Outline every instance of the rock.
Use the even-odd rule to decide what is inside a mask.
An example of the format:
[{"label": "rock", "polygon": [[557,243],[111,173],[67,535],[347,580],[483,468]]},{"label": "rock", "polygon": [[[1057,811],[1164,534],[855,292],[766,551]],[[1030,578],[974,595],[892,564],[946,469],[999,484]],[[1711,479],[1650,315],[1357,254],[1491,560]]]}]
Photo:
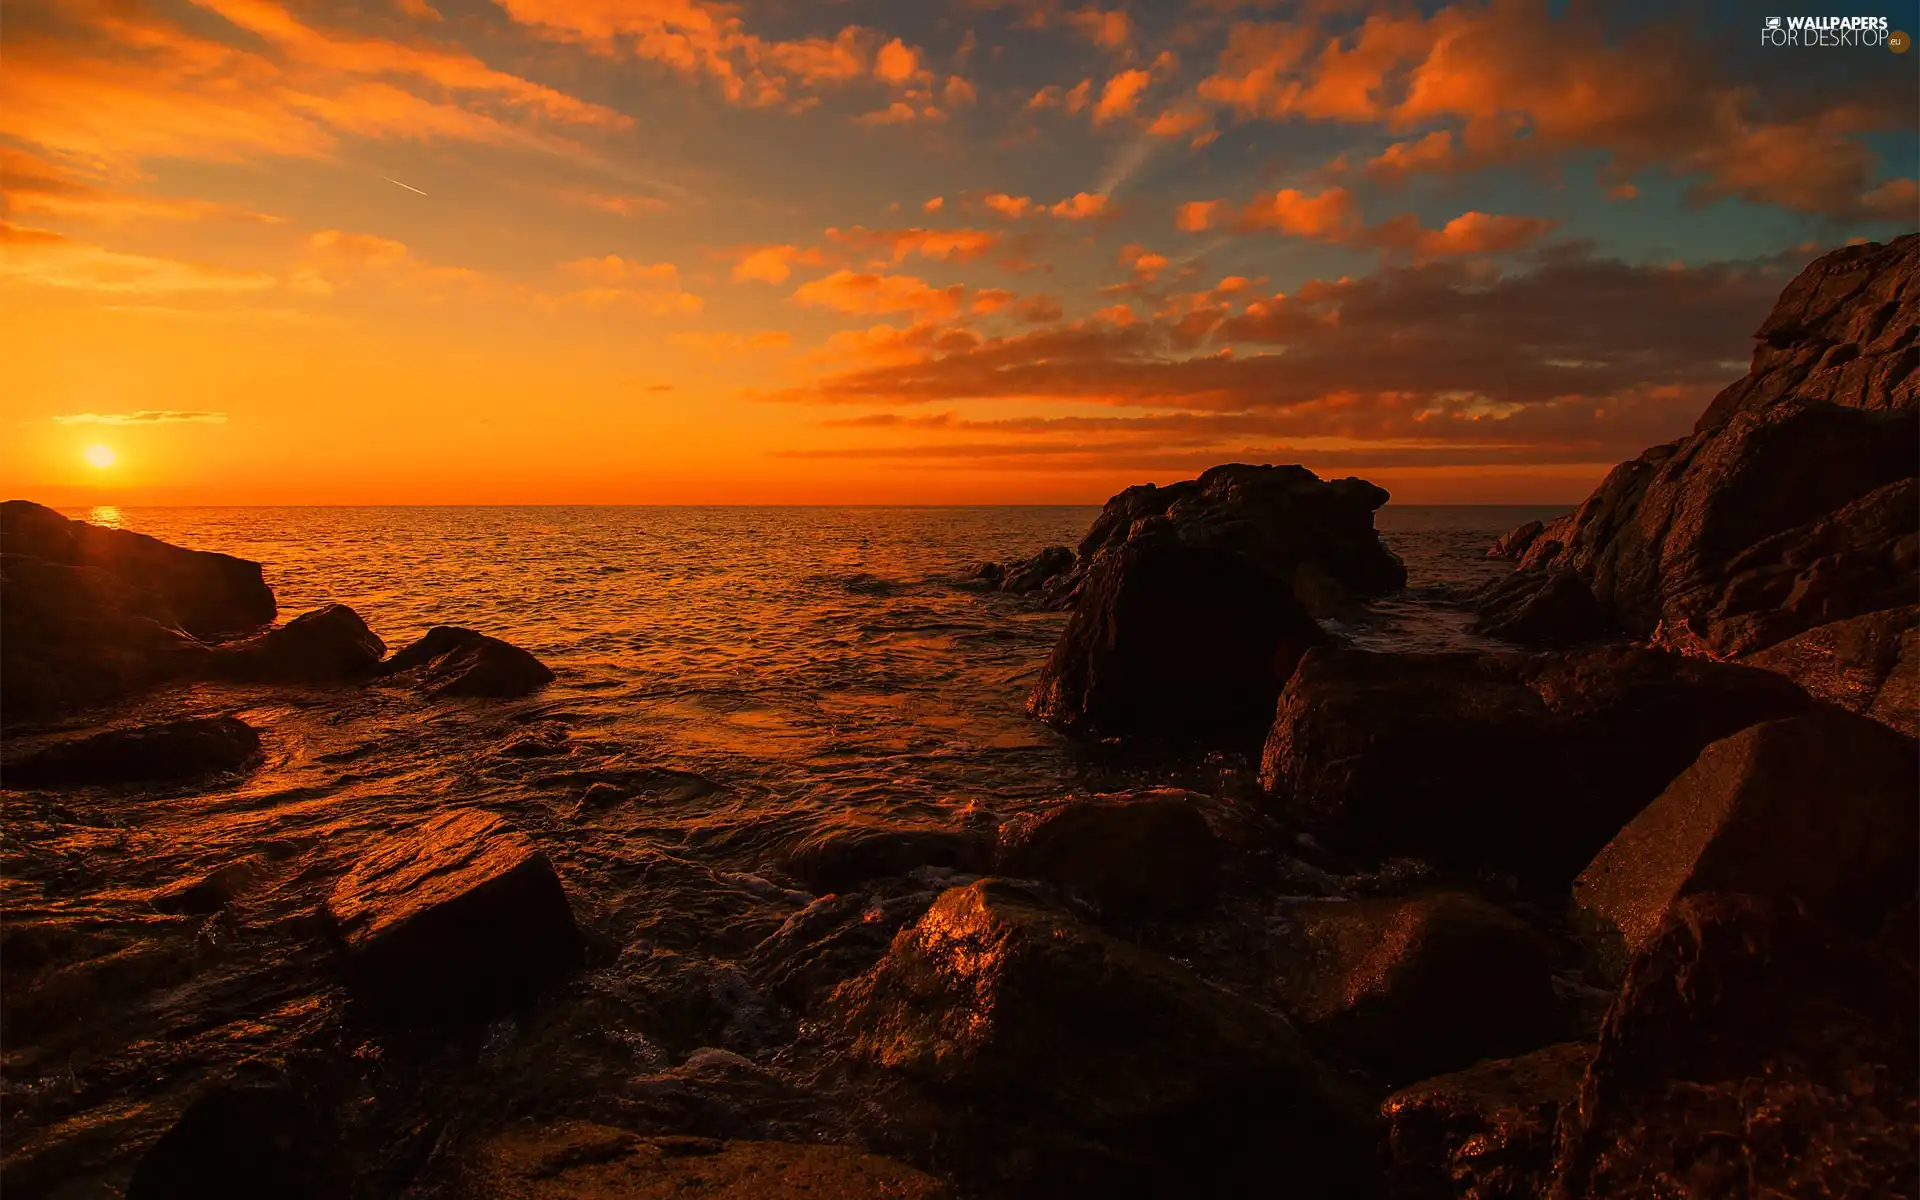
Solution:
[{"label": "rock", "polygon": [[1646,649],[1614,646],[1547,655],[1458,653],[1394,654],[1339,649],[1310,652],[1284,693],[1262,757],[1261,782],[1300,819],[1338,841],[1388,855],[1408,855],[1463,869],[1493,867],[1546,890],[1565,888],[1588,861],[1710,743],[1755,723],[1807,711],[1814,702],[1789,682],[1768,672]]},{"label": "rock", "polygon": [[1563,1110],[1557,1134],[1555,1200],[1657,1195],[1684,1198],[1763,1196],[1825,1197],[1912,1196],[1920,1168],[1916,1155],[1920,995],[1912,968],[1785,903],[1724,893],[1682,899],[1633,960],[1574,1103]]},{"label": "rock", "polygon": [[870,969],[884,956],[898,930],[920,919],[938,896],[937,891],[903,882],[883,892],[841,893],[820,897],[795,914],[753,949],[747,960],[754,977],[781,1000],[803,1011],[812,1011],[817,1001],[843,982]]},{"label": "rock", "polygon": [[1072,573],[1076,561],[1074,551],[1070,547],[1054,546],[1043,550],[1028,559],[1010,561],[1006,563],[983,563],[974,571],[974,578],[997,590],[1014,594],[1046,593],[1049,601],[1054,600],[1054,585]]},{"label": "rock", "polygon": [[411,832],[396,834],[365,852],[330,894],[324,910],[345,953],[350,979],[358,998],[379,1014],[409,1021],[458,1020],[491,1014],[528,1001],[540,988],[580,965],[584,949],[565,891],[546,856],[500,817],[473,808],[436,815]]},{"label": "rock", "polygon": [[1132,734],[1239,739],[1256,739],[1271,717],[1274,701],[1304,650],[1327,639],[1279,578],[1232,551],[1189,543],[1164,535],[1135,539],[1103,555],[1088,577],[1059,641],[1033,687],[1028,704],[1030,714],[1067,732],[1102,736]]},{"label": "rock", "polygon": [[680,1200],[685,1197],[734,1200],[945,1200],[951,1194],[942,1182],[908,1166],[845,1146],[664,1136],[641,1137],[627,1131],[568,1120],[549,1126],[511,1130],[484,1143],[465,1166],[461,1179],[466,1200]]},{"label": "rock", "polygon": [[1490,1060],[1459,1072],[1423,1081],[1393,1094],[1381,1106],[1387,1133],[1388,1191],[1397,1200],[1537,1200],[1551,1179],[1555,1124],[1562,1107],[1574,1099],[1594,1045],[1563,1042],[1517,1058]]},{"label": "rock", "polygon": [[1027,819],[1016,819],[1003,827],[995,867],[999,874],[1046,881],[1061,886],[1111,915],[1189,909],[1210,902],[1217,887],[1221,846],[1192,793],[1169,790],[1102,797],[1069,802]]},{"label": "rock", "polygon": [[156,895],[151,902],[156,910],[170,914],[203,916],[218,912],[249,888],[268,871],[271,862],[267,856],[256,854],[216,869],[197,879],[182,884]]},{"label": "rock", "polygon": [[1539,536],[1545,528],[1544,522],[1533,520],[1516,527],[1496,540],[1487,552],[1487,557],[1517,560]]},{"label": "rock", "polygon": [[952,1097],[960,1112],[990,1112],[1007,1132],[979,1160],[1015,1151],[1029,1159],[1024,1194],[1239,1195],[1257,1179],[1283,1178],[1302,1195],[1362,1194],[1374,1172],[1364,1105],[1314,1061],[1287,1022],[1242,999],[1214,989],[1165,960],[1102,933],[1007,880],[989,879],[946,891],[918,923],[897,935],[885,959],[867,974],[840,987],[832,999],[858,1059]]},{"label": "rock", "polygon": [[1843,249],[1814,262],[1787,290],[1761,330],[1751,372],[1715,399],[1692,433],[1618,466],[1577,511],[1548,525],[1522,555],[1516,577],[1500,582],[1482,598],[1479,629],[1494,636],[1550,641],[1562,636],[1560,620],[1515,621],[1533,591],[1556,588],[1555,608],[1570,608],[1569,575],[1586,586],[1606,630],[1716,657],[1750,654],[1819,625],[1913,601],[1911,583],[1920,554],[1913,446],[1920,437],[1920,390],[1913,373],[1920,349],[1920,237],[1910,234],[1888,245]]},{"label": "rock", "polygon": [[583,794],[581,800],[582,806],[588,809],[603,809],[615,806],[630,798],[630,792],[626,789],[610,783],[597,782],[590,785]]},{"label": "rock", "polygon": [[1604,639],[1613,627],[1583,576],[1573,569],[1546,569],[1536,572],[1518,573],[1499,580],[1476,596],[1475,632],[1528,645],[1571,646]]},{"label": "rock", "polygon": [[1627,955],[1644,945],[1676,900],[1705,891],[1797,898],[1816,916],[1862,936],[1872,936],[1888,913],[1920,888],[1914,848],[1920,844],[1920,772],[1916,742],[1866,718],[1829,709],[1753,726],[1704,748],[1699,757],[1601,851],[1574,883],[1575,907],[1608,932],[1622,937]]},{"label": "rock", "polygon": [[787,852],[783,865],[787,872],[817,892],[839,892],[878,877],[905,875],[916,867],[935,865],[973,872],[985,871],[992,849],[979,832],[934,823],[847,816],[830,820],[806,835]]},{"label": "rock", "polygon": [[375,673],[388,648],[353,609],[343,604],[331,604],[296,617],[286,625],[219,648],[210,661],[211,670],[222,677],[261,682],[302,683],[362,679]]},{"label": "rock", "polygon": [[1817,698],[1871,718],[1910,736],[1920,736],[1920,607],[1909,604],[1819,626],[1739,660],[1745,664],[1771,670],[1792,680]]},{"label": "rock", "polygon": [[1887,915],[1876,935],[1876,941],[1882,950],[1911,965],[1920,963],[1920,897],[1909,897],[1905,902]]},{"label": "rock", "polygon": [[225,717],[193,718],[107,731],[60,741],[27,757],[5,770],[7,786],[49,788],[183,781],[239,770],[256,762],[262,752],[259,734],[238,718]]},{"label": "rock", "polygon": [[537,690],[553,680],[553,672],[527,651],[500,640],[463,628],[436,625],[418,640],[383,663],[381,675],[413,675],[421,688],[434,696],[519,697]]},{"label": "rock", "polygon": [[138,1161],[125,1193],[127,1200],[239,1200],[243,1197],[270,1196],[293,1200],[315,1200],[333,1193],[327,1181],[335,1172],[319,1116],[303,1097],[285,1085],[221,1084],[198,1095],[177,1121]]},{"label": "rock", "polygon": [[1291,934],[1300,965],[1288,971],[1281,988],[1289,1012],[1303,1032],[1332,1043],[1389,1083],[1401,1083],[1469,1065],[1486,1057],[1532,1050],[1547,1040],[1556,1013],[1548,942],[1543,936],[1507,912],[1468,895],[1442,893],[1411,898],[1312,902],[1293,908]]},{"label": "rock", "polygon": [[511,758],[536,758],[565,756],[572,753],[573,749],[568,731],[564,727],[552,726],[542,726],[519,731],[505,740],[495,752],[501,756]]}]

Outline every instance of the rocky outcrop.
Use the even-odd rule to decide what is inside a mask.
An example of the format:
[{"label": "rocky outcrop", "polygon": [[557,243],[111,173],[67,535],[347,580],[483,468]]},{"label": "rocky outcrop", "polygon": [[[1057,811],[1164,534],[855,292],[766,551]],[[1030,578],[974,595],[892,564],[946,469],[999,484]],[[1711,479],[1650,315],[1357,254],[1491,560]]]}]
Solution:
[{"label": "rocky outcrop", "polygon": [[1496,540],[1487,552],[1487,557],[1517,561],[1545,529],[1544,522],[1533,520],[1516,527]]},{"label": "rocky outcrop", "polygon": [[818,892],[840,892],[879,877],[904,875],[920,866],[935,866],[975,872],[985,871],[991,856],[991,844],[981,832],[929,822],[877,821],[847,817],[824,823],[797,842],[786,854],[783,864],[788,873]]},{"label": "rocky outcrop", "polygon": [[992,590],[1022,595],[1041,593],[1049,607],[1056,605],[1078,585],[1079,577],[1075,572],[1076,556],[1073,549],[1063,546],[1046,548],[1028,559],[983,563],[974,570],[973,579]]},{"label": "rocky outcrop", "polygon": [[1562,1043],[1516,1058],[1485,1061],[1465,1070],[1426,1080],[1395,1093],[1383,1103],[1389,1194],[1397,1200],[1538,1200],[1551,1178],[1555,1128],[1561,1109],[1574,1099],[1594,1047],[1585,1043]]},{"label": "rocky outcrop", "polygon": [[227,717],[189,719],[118,729],[62,740],[28,755],[4,770],[5,784],[11,787],[49,788],[179,782],[240,770],[255,763],[261,754],[259,733],[240,719]]},{"label": "rocky outcrop", "polygon": [[337,1168],[322,1114],[298,1091],[284,1084],[220,1083],[197,1095],[178,1120],[141,1158],[124,1193],[128,1200],[201,1200],[214,1197],[271,1196],[284,1200],[317,1200],[338,1194]]},{"label": "rocky outcrop", "polygon": [[343,604],[331,604],[301,615],[284,625],[218,648],[209,661],[209,669],[220,677],[259,682],[288,683],[332,682],[367,678],[376,671],[388,648],[353,609]]},{"label": "rocky outcrop", "polygon": [[1691,435],[1652,449],[1615,469],[1580,509],[1534,535],[1515,573],[1481,596],[1479,626],[1485,633],[1524,641],[1565,642],[1618,633],[1717,657],[1751,653],[1826,623],[1914,601],[1912,582],[1920,555],[1913,446],[1920,437],[1920,388],[1913,373],[1920,360],[1920,234],[1888,244],[1846,248],[1815,261],[1786,290],[1761,330],[1750,373],[1716,397]]},{"label": "rocky outcrop", "polygon": [[995,869],[1003,875],[1047,881],[1063,888],[1110,915],[1188,910],[1210,901],[1217,887],[1222,849],[1200,808],[1202,798],[1192,793],[1170,790],[1075,800],[1003,825]]},{"label": "rocky outcrop", "polygon": [[1694,1198],[1749,1196],[1842,1197],[1912,1196],[1920,1170],[1916,1141],[1920,995],[1912,968],[1789,905],[1736,894],[1690,896],[1675,907],[1631,963],[1575,1102],[1563,1111],[1559,1127],[1554,1200],[1655,1195]]},{"label": "rocky outcrop", "polygon": [[[833,1000],[858,1058],[1002,1120],[1028,1163],[1029,1195],[1235,1195],[1259,1180],[1282,1178],[1305,1195],[1364,1193],[1374,1172],[1362,1107],[1310,1056],[1288,1023],[1246,1001],[1213,989],[1173,964],[1108,936],[1007,881],[991,879],[946,891],[921,920],[898,935],[882,963],[838,991]],[[1008,1152],[1002,1143],[984,1157]]]},{"label": "rocky outcrop", "polygon": [[1790,682],[1768,672],[1641,648],[1613,646],[1549,655],[1453,653],[1386,654],[1347,649],[1316,650],[1307,656],[1283,694],[1262,756],[1261,781],[1299,819],[1348,847],[1420,858],[1461,869],[1493,867],[1546,890],[1562,889],[1609,840],[1697,757],[1702,748],[1751,724],[1806,711],[1814,702]]},{"label": "rocky outcrop", "polygon": [[1821,700],[1871,718],[1910,736],[1920,736],[1920,607],[1909,604],[1817,627],[1741,659],[1743,663],[1782,674]]},{"label": "rocky outcrop", "polygon": [[1501,909],[1468,895],[1442,893],[1411,898],[1316,902],[1300,905],[1288,914],[1295,956],[1280,985],[1286,1008],[1302,1031],[1328,1042],[1392,1085],[1463,1067],[1487,1057],[1531,1050],[1547,1040],[1555,1006],[1546,938]]},{"label": "rocky outcrop", "polygon": [[1164,525],[1156,532],[1145,533],[1102,555],[1089,574],[1061,636],[1029,695],[1029,713],[1067,732],[1093,736],[1155,735],[1255,740],[1270,719],[1275,699],[1305,649],[1327,639],[1280,578],[1233,551],[1181,540]]},{"label": "rocky outcrop", "polygon": [[1891,911],[1912,898],[1920,882],[1914,848],[1920,844],[1920,749],[1913,740],[1860,716],[1823,709],[1790,719],[1761,723],[1710,745],[1590,863],[1574,885],[1575,905],[1606,932],[1621,937],[1626,955],[1641,949],[1675,902],[1690,894],[1733,892],[1796,899],[1816,916],[1863,937],[1874,934]]},{"label": "rocky outcrop", "polygon": [[544,986],[581,964],[584,949],[565,891],[544,854],[499,816],[470,809],[443,814],[367,850],[328,896],[324,911],[344,953],[354,994],[378,1015],[408,1022],[452,1021],[487,1016],[527,1001]]},{"label": "rocky outcrop", "polygon": [[482,1144],[466,1162],[460,1182],[463,1200],[705,1200],[944,1200],[951,1194],[943,1183],[911,1167],[846,1146],[757,1141],[730,1141],[684,1136],[644,1136],[603,1126],[571,1121],[508,1131]]},{"label": "rocky outcrop", "polygon": [[501,640],[461,627],[435,626],[419,639],[381,664],[380,675],[405,678],[432,696],[509,698],[527,695],[553,681],[553,672],[529,652]]}]

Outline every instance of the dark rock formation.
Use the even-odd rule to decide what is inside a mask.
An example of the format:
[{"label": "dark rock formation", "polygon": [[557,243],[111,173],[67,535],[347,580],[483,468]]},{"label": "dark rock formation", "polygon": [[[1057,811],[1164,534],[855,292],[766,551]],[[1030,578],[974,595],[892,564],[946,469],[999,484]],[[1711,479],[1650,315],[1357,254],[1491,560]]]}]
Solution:
[{"label": "dark rock formation", "polygon": [[1545,529],[1544,522],[1533,520],[1516,527],[1496,540],[1487,552],[1487,557],[1518,560]]},{"label": "dark rock formation", "polygon": [[1913,1196],[1920,1171],[1916,1142],[1920,996],[1912,968],[1785,903],[1711,893],[1681,900],[1630,965],[1576,1100],[1563,1111],[1558,1132],[1558,1171],[1551,1194],[1557,1200],[1657,1195],[1680,1198]]},{"label": "dark rock formation", "polygon": [[[1920,542],[1914,493],[1920,396],[1913,372],[1920,359],[1920,234],[1888,244],[1846,248],[1815,261],[1787,289],[1757,336],[1762,339],[1748,375],[1720,393],[1691,434],[1618,466],[1578,511],[1545,527],[1522,556],[1517,574],[1495,586],[1482,598],[1480,628],[1516,640],[1557,641],[1620,633],[1718,657],[1750,653],[1822,624],[1912,602]],[[1541,607],[1567,610],[1549,618]]]},{"label": "dark rock formation", "polygon": [[355,994],[377,1013],[406,1021],[456,1020],[488,1015],[527,1001],[543,986],[582,963],[582,942],[564,889],[545,855],[498,816],[470,809],[446,813],[367,850],[326,900],[326,914],[344,951]]},{"label": "dark rock formation", "polygon": [[335,1193],[335,1169],[320,1113],[294,1089],[285,1085],[219,1084],[198,1095],[169,1130],[139,1160],[125,1194],[128,1200],[239,1200],[243,1197],[271,1196],[285,1200],[317,1200]]},{"label": "dark rock formation", "polygon": [[920,866],[938,866],[979,873],[987,868],[992,852],[991,843],[978,831],[926,822],[876,821],[847,817],[825,823],[804,837],[789,850],[783,862],[787,872],[817,892],[838,892],[878,877],[904,875]]},{"label": "dark rock formation", "polygon": [[1499,908],[1464,894],[1438,894],[1412,898],[1319,902],[1300,905],[1290,913],[1297,965],[1288,969],[1280,987],[1289,1012],[1303,1032],[1331,1043],[1389,1083],[1399,1083],[1466,1066],[1489,1056],[1529,1051],[1548,1039],[1555,1006],[1547,941],[1542,935]]},{"label": "dark rock formation", "polygon": [[1074,551],[1067,546],[1050,547],[1027,559],[1001,563],[991,562],[982,564],[973,572],[976,580],[995,590],[1023,595],[1041,591],[1050,607],[1058,602],[1062,595],[1077,585],[1078,578],[1074,573],[1076,558]]},{"label": "dark rock formation", "polygon": [[1607,931],[1622,936],[1626,955],[1642,947],[1676,900],[1700,892],[1733,892],[1798,899],[1816,916],[1863,936],[1872,936],[1890,911],[1914,895],[1920,879],[1914,851],[1920,843],[1920,749],[1914,741],[1866,718],[1830,709],[1753,726],[1711,745],[1596,857],[1574,884],[1575,905]]},{"label": "dark rock formation", "polygon": [[1303,1195],[1364,1194],[1375,1171],[1362,1106],[1313,1060],[1288,1024],[1262,1009],[1207,985],[1163,959],[1117,941],[1004,880],[985,880],[945,892],[918,924],[899,933],[884,961],[833,997],[859,1057],[1008,1123],[1019,1154],[1029,1157],[1029,1195],[1240,1195],[1257,1180],[1284,1178]]},{"label": "dark rock formation", "polygon": [[1191,737],[1257,738],[1271,717],[1275,699],[1304,651],[1326,637],[1279,577],[1233,551],[1184,541],[1164,529],[1104,552],[1088,576],[1061,637],[1034,686],[1027,705],[1034,716],[1068,732],[1095,735],[1148,734]]},{"label": "dark rock formation", "polygon": [[515,1129],[489,1140],[474,1152],[461,1174],[463,1200],[786,1200],[946,1200],[950,1193],[943,1183],[911,1167],[846,1146],[757,1141],[729,1141],[683,1136],[642,1136],[605,1126],[569,1121],[547,1126]]},{"label": "dark rock formation", "polygon": [[435,626],[415,642],[392,656],[381,667],[382,676],[410,675],[422,689],[435,696],[518,697],[537,690],[553,680],[553,672],[530,653],[504,641],[461,627]]},{"label": "dark rock formation", "polygon": [[1816,627],[1742,659],[1743,663],[1783,674],[1820,699],[1881,722],[1909,736],[1920,736],[1920,607],[1910,604]]},{"label": "dark rock formation", "polygon": [[375,673],[388,648],[353,609],[343,604],[331,604],[301,615],[285,625],[219,648],[208,662],[211,670],[221,677],[259,682],[300,683],[362,679]]},{"label": "dark rock formation", "polygon": [[1260,781],[1302,819],[1348,845],[1466,868],[1491,866],[1548,889],[1564,888],[1587,862],[1710,743],[1755,723],[1806,711],[1813,701],[1789,682],[1768,672],[1642,648],[1603,647],[1563,654],[1381,654],[1345,649],[1309,653],[1283,695],[1263,755]]},{"label": "dark rock formation", "polygon": [[1129,795],[1103,796],[1070,802],[1004,825],[995,868],[999,874],[1046,881],[1062,887],[1111,915],[1189,909],[1211,900],[1217,887],[1221,846],[1192,793],[1169,790]]},{"label": "dark rock formation", "polygon": [[1387,1133],[1388,1191],[1397,1200],[1538,1200],[1551,1178],[1555,1127],[1561,1109],[1575,1098],[1594,1045],[1563,1042],[1517,1058],[1485,1061],[1469,1069],[1417,1083],[1392,1095],[1381,1106]]},{"label": "dark rock formation", "polygon": [[234,717],[188,719],[108,731],[64,740],[44,748],[5,769],[5,784],[12,787],[60,788],[102,784],[161,783],[193,779],[238,770],[255,762],[261,754],[260,736],[251,726]]},{"label": "dark rock formation", "polygon": [[869,970],[883,957],[899,929],[920,919],[938,896],[937,889],[894,880],[893,885],[863,892],[841,893],[821,897],[794,915],[753,949],[747,961],[755,978],[783,1001],[801,1011],[809,1011],[838,985]]}]

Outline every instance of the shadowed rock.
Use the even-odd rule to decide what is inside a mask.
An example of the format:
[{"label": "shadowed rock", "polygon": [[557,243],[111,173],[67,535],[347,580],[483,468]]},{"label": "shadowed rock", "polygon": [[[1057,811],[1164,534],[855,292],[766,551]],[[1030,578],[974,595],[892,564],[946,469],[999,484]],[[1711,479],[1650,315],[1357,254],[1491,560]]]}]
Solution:
[{"label": "shadowed rock", "polygon": [[5,769],[7,786],[53,788],[106,784],[160,783],[189,780],[238,770],[256,762],[262,752],[259,734],[238,718],[192,718],[153,725],[113,730],[57,742]]},{"label": "shadowed rock", "polygon": [[1873,935],[1889,912],[1913,896],[1920,883],[1914,848],[1920,841],[1920,750],[1914,741],[1867,719],[1830,709],[1754,726],[1710,745],[1590,863],[1574,885],[1575,905],[1602,928],[1622,938],[1626,955],[1642,947],[1676,900],[1700,892],[1731,892],[1797,898],[1816,916],[1863,936]]},{"label": "shadowed rock", "polygon": [[343,604],[331,604],[296,617],[286,625],[219,648],[210,661],[211,669],[221,677],[260,682],[287,683],[326,682],[366,678],[376,671],[388,648],[353,609]]},{"label": "shadowed rock", "polygon": [[139,1160],[125,1194],[128,1200],[240,1200],[244,1197],[275,1197],[281,1200],[316,1200],[334,1193],[327,1180],[334,1173],[319,1115],[297,1092],[283,1085],[222,1085],[209,1088],[192,1102],[177,1121]]},{"label": "shadowed rock", "polygon": [[1464,868],[1494,867],[1541,888],[1563,889],[1591,858],[1710,743],[1755,723],[1807,711],[1814,702],[1790,682],[1763,671],[1639,648],[1603,647],[1562,654],[1385,654],[1346,649],[1313,651],[1283,693],[1262,757],[1261,782],[1298,817],[1348,845]]},{"label": "shadowed rock", "polygon": [[802,1011],[811,1011],[817,1001],[845,981],[868,970],[883,957],[900,928],[921,918],[939,894],[935,889],[895,880],[895,886],[866,892],[842,893],[820,897],[789,918],[750,952],[747,962],[755,977],[780,999]]},{"label": "shadowed rock", "polygon": [[991,844],[977,831],[932,823],[846,818],[830,821],[806,835],[788,851],[783,864],[790,874],[818,892],[842,891],[879,877],[904,875],[920,866],[936,866],[974,872],[985,871],[991,856]]},{"label": "shadowed rock", "polygon": [[547,857],[497,815],[470,809],[437,815],[410,832],[396,834],[367,850],[328,896],[325,912],[344,951],[354,993],[378,1013],[407,1021],[457,1020],[483,1016],[526,1002],[544,986],[581,964],[584,948],[565,892]]},{"label": "shadowed rock", "polygon": [[435,626],[415,642],[392,656],[380,667],[382,676],[409,676],[430,695],[508,698],[530,694],[554,680],[553,672],[530,653],[511,644],[461,627]]},{"label": "shadowed rock", "polygon": [[1000,874],[1047,881],[1062,887],[1111,915],[1189,909],[1210,901],[1217,887],[1222,848],[1191,793],[1170,790],[1072,801],[1003,826],[995,868]]},{"label": "shadowed rock", "polygon": [[1631,963],[1575,1102],[1561,1113],[1554,1200],[1656,1195],[1680,1198],[1912,1196],[1920,1170],[1916,1141],[1920,995],[1912,968],[1785,903],[1716,893],[1690,897],[1678,903]]},{"label": "shadowed rock", "polygon": [[1522,524],[1497,539],[1487,551],[1487,557],[1518,560],[1545,529],[1545,524],[1537,519]]},{"label": "shadowed rock", "polygon": [[1381,1105],[1386,1127],[1389,1193],[1397,1200],[1538,1200],[1551,1178],[1555,1126],[1561,1109],[1574,1099],[1594,1045],[1563,1042],[1517,1058],[1489,1060],[1462,1071],[1426,1080],[1395,1093]]},{"label": "shadowed rock", "polygon": [[569,1120],[549,1126],[517,1129],[497,1136],[479,1147],[462,1170],[462,1195],[468,1200],[681,1200],[686,1197],[725,1200],[943,1200],[951,1194],[943,1183],[911,1167],[845,1146],[667,1136],[642,1137],[626,1131]]},{"label": "shadowed rock", "polygon": [[1920,736],[1920,607],[1909,604],[1817,627],[1741,659],[1743,663],[1780,673],[1822,700],[1873,719],[1910,736]]},{"label": "shadowed rock", "polygon": [[1078,579],[1074,572],[1076,553],[1069,547],[1057,546],[1045,549],[1030,558],[1003,563],[991,562],[981,564],[974,572],[974,579],[995,590],[1021,595],[1042,592],[1050,605],[1057,601],[1061,592],[1077,585]]}]

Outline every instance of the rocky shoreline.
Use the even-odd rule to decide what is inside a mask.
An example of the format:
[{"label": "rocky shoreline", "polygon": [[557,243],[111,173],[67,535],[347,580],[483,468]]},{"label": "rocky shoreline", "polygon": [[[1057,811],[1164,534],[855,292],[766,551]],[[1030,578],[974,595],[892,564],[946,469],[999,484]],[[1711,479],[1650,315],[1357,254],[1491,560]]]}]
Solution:
[{"label": "rocky shoreline", "polygon": [[[1069,613],[1028,711],[1072,737],[1244,759],[1237,785],[1067,797],[1033,812],[879,823],[856,814],[703,861],[666,835],[715,799],[710,785],[572,741],[562,719],[527,706],[554,675],[530,653],[479,632],[443,625],[395,654],[351,609],[334,604],[281,624],[258,565],[83,524],[22,501],[0,506],[0,671],[9,888],[0,938],[8,1035],[1,1186],[11,1194],[379,1196],[1314,1197],[1914,1196],[1919,1167],[1920,749],[1914,741],[1920,235],[1825,256],[1784,292],[1748,376],[1714,401],[1694,435],[1623,465],[1574,515],[1501,539],[1517,570],[1479,599],[1486,629],[1540,650],[1394,655],[1346,648],[1321,622],[1407,581],[1372,527],[1384,490],[1291,467],[1220,466],[1189,482],[1114,496],[1079,546],[980,569],[977,582]],[[350,823],[296,791],[195,810],[210,781],[243,779],[277,749],[236,711],[283,704],[470,760],[477,802],[370,793]],[[58,850],[73,831],[125,838],[134,809],[214,848],[183,873],[152,834],[140,928],[50,912],[48,898],[102,885]],[[350,773],[365,749],[314,748]],[[190,712],[147,703],[198,695]]]}]

